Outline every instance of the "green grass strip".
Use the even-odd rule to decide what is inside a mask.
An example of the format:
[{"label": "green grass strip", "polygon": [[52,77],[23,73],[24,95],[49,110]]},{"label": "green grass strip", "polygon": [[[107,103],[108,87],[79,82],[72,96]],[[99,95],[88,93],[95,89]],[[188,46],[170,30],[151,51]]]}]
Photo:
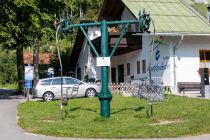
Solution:
[{"label": "green grass strip", "polygon": [[185,97],[172,96],[166,101],[154,105],[154,117],[148,118],[146,114],[146,110],[148,106],[146,100],[133,97],[125,97],[114,95],[111,104],[111,117],[108,119],[104,119],[100,117],[99,98],[81,98],[68,100],[68,106],[64,108],[65,112],[65,116],[64,120],[60,120],[60,110],[59,101],[47,102],[33,102],[23,103],[18,105],[19,125],[27,131],[29,132],[46,135],[68,137],[95,138],[133,138],[174,137],[190,135],[198,135],[208,133],[210,133],[210,101],[203,99],[196,99]]}]

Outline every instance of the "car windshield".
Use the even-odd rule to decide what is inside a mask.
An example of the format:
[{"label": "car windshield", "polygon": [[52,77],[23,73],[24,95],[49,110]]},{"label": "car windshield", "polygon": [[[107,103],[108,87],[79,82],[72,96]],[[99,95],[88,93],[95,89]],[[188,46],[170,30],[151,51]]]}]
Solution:
[{"label": "car windshield", "polygon": [[53,79],[46,79],[48,80],[43,80],[39,83],[42,85],[50,85],[52,80]]},{"label": "car windshield", "polygon": [[79,84],[82,82],[78,80],[73,78],[65,78],[66,82],[66,84],[70,85]]}]

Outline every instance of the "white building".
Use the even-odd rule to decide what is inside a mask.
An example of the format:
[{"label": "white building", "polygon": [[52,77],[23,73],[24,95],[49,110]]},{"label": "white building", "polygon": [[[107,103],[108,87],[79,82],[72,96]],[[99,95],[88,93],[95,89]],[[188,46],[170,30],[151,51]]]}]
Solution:
[{"label": "white building", "polygon": [[[152,18],[155,26],[150,25],[150,34],[146,33],[142,34],[138,32],[138,25],[131,25],[128,30],[129,33],[127,33],[121,42],[119,47],[115,55],[111,60],[110,73],[110,81],[115,82],[120,82],[137,81],[141,78],[149,77],[149,65],[151,62],[151,77],[158,82],[162,82],[166,85],[170,87],[173,92],[177,92],[177,82],[200,82],[199,68],[210,67],[210,26],[207,20],[200,15],[188,5],[178,0],[168,0],[156,1],[146,0],[142,1],[116,0],[105,0],[99,16],[99,20],[121,20],[138,19],[138,11],[144,9],[150,12]],[[77,78],[84,79],[87,74],[89,79],[101,80],[100,67],[96,67],[96,58],[91,51],[89,45],[81,32],[79,30],[71,57],[72,66],[75,70]],[[88,28],[88,35],[99,52],[100,52],[100,30],[96,27]],[[109,36],[109,50],[111,51],[112,48],[120,34],[119,30],[113,31],[110,27]]]}]

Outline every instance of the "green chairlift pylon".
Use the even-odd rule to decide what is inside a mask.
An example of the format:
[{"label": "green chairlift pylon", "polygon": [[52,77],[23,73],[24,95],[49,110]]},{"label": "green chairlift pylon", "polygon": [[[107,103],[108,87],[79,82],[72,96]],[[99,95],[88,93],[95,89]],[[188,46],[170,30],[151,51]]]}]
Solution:
[{"label": "green chairlift pylon", "polygon": [[[104,20],[100,22],[91,23],[73,24],[72,23],[72,19],[70,18],[61,22],[61,26],[62,25],[60,30],[62,35],[66,36],[67,35],[75,28],[80,28],[84,35],[90,47],[93,51],[96,56],[97,57],[108,57],[112,58],[118,47],[127,29],[130,24],[139,24],[141,34],[145,32],[149,33],[149,28],[151,19],[150,18],[150,14],[145,12],[145,10],[143,10],[139,15],[139,19],[137,20],[133,20],[113,21],[106,21]],[[100,115],[105,118],[109,118],[110,116],[110,102],[112,98],[112,95],[109,89],[108,84],[109,74],[109,70],[108,66],[102,66],[101,69],[101,73],[102,85],[101,90],[98,97],[100,101]],[[84,27],[90,27],[93,26],[97,26],[101,28],[101,56],[99,54],[96,50],[94,46],[86,33],[84,29]],[[108,48],[108,26],[111,25],[120,25],[118,24],[124,25],[123,28],[122,32],[115,45],[111,53],[109,55]]]}]

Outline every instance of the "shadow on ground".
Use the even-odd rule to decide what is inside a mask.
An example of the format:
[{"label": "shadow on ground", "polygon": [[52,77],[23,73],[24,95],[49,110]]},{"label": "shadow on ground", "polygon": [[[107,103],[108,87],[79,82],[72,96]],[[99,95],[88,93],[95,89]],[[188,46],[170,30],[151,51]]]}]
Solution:
[{"label": "shadow on ground", "polygon": [[144,109],[145,108],[141,106],[137,108],[124,108],[113,112],[110,114],[114,114],[122,112],[127,110],[131,110],[140,111]]},{"label": "shadow on ground", "polygon": [[21,99],[24,97],[22,96],[17,94],[17,90],[9,89],[0,89],[0,100],[7,99]]}]

